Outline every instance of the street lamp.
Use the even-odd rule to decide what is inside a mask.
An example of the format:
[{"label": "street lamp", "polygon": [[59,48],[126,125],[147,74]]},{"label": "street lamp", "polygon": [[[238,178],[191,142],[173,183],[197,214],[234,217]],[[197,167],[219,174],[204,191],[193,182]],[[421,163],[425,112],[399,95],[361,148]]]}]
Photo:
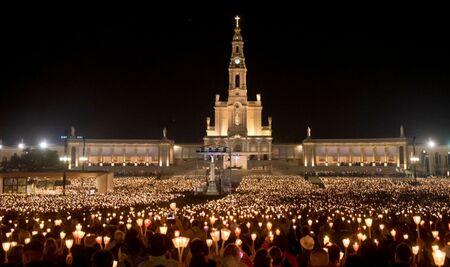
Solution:
[{"label": "street lamp", "polygon": [[48,144],[45,139],[44,140],[40,142],[39,147],[43,150],[48,148]]},{"label": "street lamp", "polygon": [[420,159],[416,156],[415,145],[415,138],[417,137],[413,136],[413,154],[410,159],[413,169],[413,178],[417,178],[416,169],[416,164],[419,160]]},{"label": "street lamp", "polygon": [[[429,173],[427,174],[431,175],[433,173],[431,169],[432,164],[433,164],[434,168],[433,167],[434,172],[436,167],[435,164],[435,160],[432,161],[434,162],[431,162],[431,157],[432,153],[430,151],[428,159],[429,169]],[[428,148],[432,149],[433,148],[436,146],[436,142],[430,138],[429,139],[427,143]]]},{"label": "street lamp", "polygon": [[24,145],[23,138],[19,144],[18,145],[19,150],[20,149],[24,149],[25,147],[25,143]]},{"label": "street lamp", "polygon": [[63,180],[63,195],[65,195],[65,191],[66,181],[67,179],[66,174],[67,166],[71,159],[70,157],[66,156],[62,156],[61,158],[60,156],[60,161],[64,163],[64,167]]}]

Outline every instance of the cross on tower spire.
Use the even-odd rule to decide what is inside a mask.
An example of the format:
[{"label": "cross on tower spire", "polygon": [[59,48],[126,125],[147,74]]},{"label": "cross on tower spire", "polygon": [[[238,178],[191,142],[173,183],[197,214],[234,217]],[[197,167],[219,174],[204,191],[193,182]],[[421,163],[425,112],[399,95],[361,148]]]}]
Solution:
[{"label": "cross on tower spire", "polygon": [[236,28],[239,28],[239,23],[240,17],[238,16],[235,17],[236,23]]}]

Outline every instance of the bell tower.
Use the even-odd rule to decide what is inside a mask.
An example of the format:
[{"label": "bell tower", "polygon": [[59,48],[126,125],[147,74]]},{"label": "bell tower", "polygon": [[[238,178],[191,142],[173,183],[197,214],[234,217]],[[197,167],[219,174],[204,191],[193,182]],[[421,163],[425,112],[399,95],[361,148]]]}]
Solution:
[{"label": "bell tower", "polygon": [[261,94],[256,94],[256,98],[250,99],[247,98],[247,84],[246,80],[247,72],[246,63],[244,55],[244,42],[241,34],[240,19],[237,15],[235,18],[235,26],[231,44],[231,54],[228,69],[229,80],[228,83],[228,98],[221,101],[220,96],[216,94],[214,106],[214,120],[207,118],[207,124],[206,135],[204,138],[204,145],[211,147],[227,147],[230,151],[229,159],[224,159],[224,167],[229,166],[247,169],[247,160],[270,160],[272,152],[272,121],[269,116],[267,127],[263,125],[262,112],[262,105]]},{"label": "bell tower", "polygon": [[236,24],[232,41],[232,48],[229,66],[229,103],[240,102],[243,104],[245,104],[247,100],[247,92],[246,75],[247,71],[245,63],[245,59],[243,51],[244,47],[244,42],[241,34],[241,30],[239,24],[240,16],[235,16]]}]

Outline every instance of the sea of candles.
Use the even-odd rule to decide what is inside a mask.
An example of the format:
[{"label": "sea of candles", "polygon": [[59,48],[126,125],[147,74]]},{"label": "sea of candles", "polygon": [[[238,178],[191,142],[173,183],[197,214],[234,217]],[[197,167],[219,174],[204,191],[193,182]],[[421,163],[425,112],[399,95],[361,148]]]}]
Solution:
[{"label": "sea of candles", "polygon": [[[187,238],[183,229],[175,229],[167,221],[168,215],[175,213],[177,219],[184,219],[189,224],[195,220],[200,222],[201,233],[212,238],[205,241],[209,249],[215,245],[216,255],[221,255],[218,250],[224,248],[227,241],[241,246],[243,242],[251,243],[253,248],[263,242],[270,242],[294,232],[296,239],[304,225],[308,227],[310,235],[323,238],[323,246],[335,244],[346,251],[357,253],[368,240],[378,246],[387,238],[400,242],[407,240],[416,244],[419,230],[427,231],[437,242],[432,248],[437,263],[442,255],[443,238],[450,230],[449,214],[450,206],[450,180],[440,179],[421,179],[417,182],[411,179],[373,178],[321,178],[322,186],[318,186],[298,176],[249,175],[244,177],[233,193],[220,198],[192,203],[187,196],[193,195],[196,189],[204,184],[204,177],[188,176],[158,180],[152,177],[123,177],[115,179],[114,191],[105,194],[80,196],[79,184],[75,183],[68,187],[67,196],[55,195],[31,195],[5,194],[0,196],[0,221],[5,230],[2,248],[6,252],[16,245],[14,232],[26,229],[32,235],[53,233],[57,228],[60,241],[69,249],[76,244],[81,244],[83,239],[92,235],[100,246],[108,247],[113,238],[99,234],[109,226],[122,227],[124,231],[138,229],[141,236],[156,232],[172,237],[172,241],[181,248]],[[5,219],[5,214],[15,211],[18,217]],[[419,247],[413,246],[414,255],[420,254]],[[345,228],[347,232],[343,234],[338,231]],[[412,226],[413,232],[404,226]]]}]

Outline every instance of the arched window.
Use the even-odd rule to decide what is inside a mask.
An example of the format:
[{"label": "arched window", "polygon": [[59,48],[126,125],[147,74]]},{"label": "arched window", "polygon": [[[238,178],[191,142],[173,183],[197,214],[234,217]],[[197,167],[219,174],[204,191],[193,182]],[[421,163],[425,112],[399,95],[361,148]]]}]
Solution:
[{"label": "arched window", "polygon": [[240,77],[241,76],[237,75],[235,77],[235,87],[238,87],[236,88],[240,87]]},{"label": "arched window", "polygon": [[239,46],[236,46],[236,50],[235,48],[237,54],[238,52],[239,54]]}]

